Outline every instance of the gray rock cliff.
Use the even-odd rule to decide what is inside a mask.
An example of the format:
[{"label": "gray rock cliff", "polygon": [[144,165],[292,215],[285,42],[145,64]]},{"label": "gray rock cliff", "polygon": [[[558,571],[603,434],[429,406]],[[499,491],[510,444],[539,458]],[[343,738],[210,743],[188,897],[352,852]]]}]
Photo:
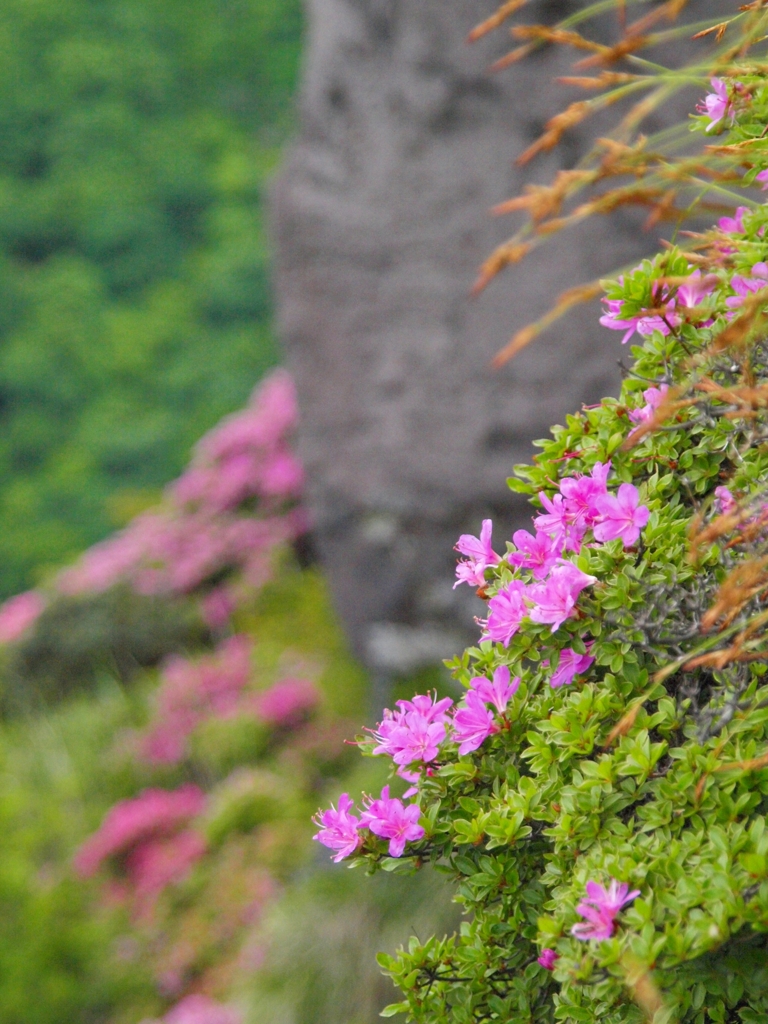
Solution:
[{"label": "gray rock cliff", "polygon": [[[564,89],[552,79],[570,71],[571,54],[549,49],[501,73],[489,75],[487,65],[510,47],[504,29],[471,47],[464,42],[468,30],[497,5],[459,0],[309,0],[309,26],[302,96],[302,129],[272,194],[279,328],[298,387],[303,425],[299,448],[307,469],[316,542],[337,606],[359,657],[380,673],[397,673],[446,656],[478,633],[472,619],[484,606],[465,586],[453,590],[454,543],[461,532],[477,533],[483,516],[493,516],[497,551],[514,526],[525,525],[532,512],[505,487],[512,466],[532,457],[531,441],[584,402],[595,402],[618,387],[619,336],[597,325],[597,305],[580,308],[500,372],[489,363],[514,330],[546,311],[556,294],[656,249],[657,234],[645,235],[626,213],[551,242],[495,281],[479,299],[468,298],[479,265],[511,231],[512,221],[491,218],[488,208],[519,191],[526,180],[548,181],[556,167],[575,162],[584,140],[571,137],[559,151],[521,170],[513,161],[564,103]],[[531,21],[547,15],[534,7]]]}]

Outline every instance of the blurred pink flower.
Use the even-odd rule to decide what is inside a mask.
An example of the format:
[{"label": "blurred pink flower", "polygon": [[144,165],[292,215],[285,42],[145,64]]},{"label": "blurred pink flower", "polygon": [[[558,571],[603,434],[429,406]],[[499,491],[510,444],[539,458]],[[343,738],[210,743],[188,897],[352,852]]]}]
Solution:
[{"label": "blurred pink flower", "polygon": [[112,807],[99,828],[78,850],[74,859],[74,867],[81,876],[88,877],[94,875],[104,862],[111,857],[123,857],[140,844],[151,840],[176,834],[192,819],[203,811],[206,801],[205,795],[196,785],[186,784],[175,790],[146,789],[138,797],[121,801]]},{"label": "blurred pink flower", "polygon": [[717,486],[714,491],[716,508],[721,515],[726,515],[735,512],[738,506],[736,500],[730,490],[724,486]]},{"label": "blurred pink flower", "polygon": [[718,220],[718,226],[721,230],[733,233],[743,233],[745,229],[743,222],[744,215],[750,213],[750,208],[745,206],[738,206],[733,217],[723,217]]},{"label": "blurred pink flower", "polygon": [[711,123],[705,128],[707,132],[711,131],[725,116],[732,113],[733,109],[728,93],[728,88],[725,82],[714,76],[710,81],[713,92],[707,94],[697,106],[697,111],[709,117]]},{"label": "blurred pink flower", "polygon": [[669,389],[667,383],[662,383],[658,388],[654,386],[650,387],[643,392],[643,396],[646,404],[642,407],[635,410],[631,410],[628,414],[630,420],[636,424],[641,424],[651,420],[656,410],[662,403]]},{"label": "blurred pink flower", "polygon": [[[254,392],[247,408],[224,420],[198,443],[191,463],[183,475],[167,489],[163,507],[137,516],[123,531],[89,549],[76,564],[60,573],[56,583],[60,592],[72,594],[101,592],[123,581],[144,595],[186,594],[233,574],[254,588],[261,588],[271,575],[274,548],[301,535],[307,528],[306,515],[291,507],[303,488],[303,469],[288,445],[288,434],[297,425],[294,387],[288,374],[280,369],[268,377]],[[206,619],[216,628],[226,620],[224,604],[209,597],[201,608]],[[230,600],[237,596],[237,590],[227,592]]]},{"label": "blurred pink flower", "polygon": [[577,911],[586,921],[573,925],[571,932],[577,939],[603,941],[612,937],[615,926],[615,918],[623,907],[641,894],[639,890],[629,891],[629,886],[612,879],[608,889],[593,881],[588,881],[586,885],[586,899],[578,904]]},{"label": "blurred pink flower", "polygon": [[10,598],[0,606],[0,643],[11,643],[21,638],[34,624],[43,611],[46,605],[44,597],[37,590],[31,590]]},{"label": "blurred pink flower", "polygon": [[543,948],[537,961],[545,970],[553,971],[555,962],[559,959],[559,954],[557,954],[555,950],[548,948]]},{"label": "blurred pink flower", "polygon": [[204,995],[198,994],[191,994],[184,998],[166,1013],[162,1019],[162,1024],[242,1024],[242,1015],[232,1007],[217,1002]]},{"label": "blurred pink flower", "polygon": [[227,586],[219,586],[206,594],[201,601],[201,610],[204,621],[212,629],[220,629],[228,624],[232,614],[237,606],[237,601],[235,596]]},{"label": "blurred pink flower", "polygon": [[143,756],[151,763],[175,763],[184,756],[188,737],[203,720],[212,717],[227,717],[249,709],[242,698],[250,679],[253,640],[245,634],[237,634],[222,641],[213,653],[192,660],[177,656],[168,659],[163,669],[161,684],[155,695],[157,715],[142,743]]},{"label": "blurred pink flower", "polygon": [[133,894],[142,905],[147,906],[169,885],[183,881],[206,850],[206,841],[198,831],[187,828],[170,837],[151,839],[139,844],[127,855],[125,863],[126,871],[133,885]]},{"label": "blurred pink flower", "polygon": [[264,721],[274,726],[287,726],[299,720],[317,705],[319,698],[318,690],[311,681],[297,678],[286,678],[275,683],[267,690],[257,696],[255,702],[257,714]]}]

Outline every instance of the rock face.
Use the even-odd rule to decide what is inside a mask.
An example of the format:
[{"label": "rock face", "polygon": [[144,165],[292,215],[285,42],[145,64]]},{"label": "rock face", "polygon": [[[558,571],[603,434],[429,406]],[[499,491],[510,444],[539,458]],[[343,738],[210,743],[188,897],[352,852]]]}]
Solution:
[{"label": "rock face", "polygon": [[[556,294],[656,249],[657,237],[640,232],[637,220],[625,214],[550,243],[496,280],[478,300],[468,296],[479,265],[511,231],[512,222],[489,217],[489,207],[518,192],[526,180],[548,181],[554,169],[578,158],[580,138],[521,172],[514,160],[564,102],[564,90],[552,79],[569,71],[572,55],[549,49],[501,73],[489,76],[486,66],[509,47],[504,29],[471,47],[464,42],[468,30],[497,5],[476,0],[309,0],[309,31],[304,72],[301,133],[273,190],[279,328],[298,387],[303,425],[300,447],[307,468],[316,542],[337,606],[357,654],[378,673],[400,673],[450,655],[478,631],[472,619],[484,606],[465,586],[453,590],[454,543],[461,532],[478,533],[482,517],[493,516],[498,551],[514,526],[525,525],[531,512],[505,488],[512,466],[532,456],[531,441],[584,402],[593,402],[618,388],[619,335],[598,326],[596,305],[581,308],[501,371],[491,370],[490,360],[514,330],[546,311]],[[552,19],[549,13],[533,7],[530,20]]]}]

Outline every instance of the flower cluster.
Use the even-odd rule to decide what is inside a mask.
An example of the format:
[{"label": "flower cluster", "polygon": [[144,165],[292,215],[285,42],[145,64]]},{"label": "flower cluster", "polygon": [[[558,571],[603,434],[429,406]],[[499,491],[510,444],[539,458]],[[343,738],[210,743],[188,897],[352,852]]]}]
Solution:
[{"label": "flower cluster", "polygon": [[[62,571],[54,581],[53,591],[65,595],[98,594],[122,582],[144,595],[192,595],[199,599],[202,615],[213,629],[225,627],[242,597],[263,585],[270,578],[275,549],[307,531],[306,514],[296,503],[303,487],[303,470],[288,444],[298,419],[294,385],[288,373],[279,369],[266,378],[252,394],[248,407],[224,420],[198,442],[190,467],[167,490],[162,506],[139,515],[121,532],[91,547],[75,565]],[[35,590],[12,599],[0,609],[0,644],[18,640],[33,624],[45,605],[45,597]]]},{"label": "flower cluster", "polygon": [[188,738],[201,723],[213,719],[224,719],[246,714],[274,729],[298,724],[316,706],[319,695],[313,683],[307,679],[287,678],[279,680],[266,690],[257,693],[250,687],[253,640],[246,634],[236,634],[221,641],[213,653],[192,659],[176,655],[169,659],[163,668],[160,685],[154,696],[156,710],[153,722],[141,742],[141,754],[149,763],[177,763],[186,755]]},{"label": "flower cluster", "polygon": [[82,877],[91,877],[108,860],[118,867],[127,885],[113,890],[118,895],[131,898],[135,910],[140,916],[151,911],[158,896],[169,885],[186,877],[205,851],[206,843],[201,833],[191,826],[191,821],[202,814],[206,805],[205,795],[196,785],[187,784],[174,791],[148,789],[135,798],[119,802],[108,813],[100,828],[79,848],[73,864]]},{"label": "flower cluster", "polygon": [[388,840],[388,852],[391,857],[399,857],[403,854],[406,842],[422,839],[426,830],[419,824],[420,810],[416,803],[405,805],[400,799],[389,796],[389,786],[385,786],[377,799],[369,798],[360,816],[350,813],[354,803],[347,794],[340,795],[338,809],[333,807],[319,813],[314,819],[321,829],[313,838],[336,852],[335,862],[354,854],[364,841],[362,830],[366,829],[375,835]]},{"label": "flower cluster", "polygon": [[[530,581],[517,577],[502,585],[489,600],[487,619],[483,621],[484,636],[507,647],[527,616],[531,622],[551,625],[552,634],[568,619],[575,616],[578,597],[583,590],[596,582],[596,578],[582,571],[565,556],[569,553],[578,555],[590,532],[593,542],[604,543],[620,538],[624,547],[636,545],[649,516],[648,508],[640,503],[638,490],[631,483],[621,483],[616,494],[608,493],[607,482],[611,464],[597,462],[589,475],[563,478],[558,491],[551,499],[543,491],[537,496],[545,510],[534,519],[534,534],[519,529],[513,536],[514,544],[506,557],[510,564],[531,575]],[[486,582],[485,571],[490,565],[499,565],[501,558],[494,561],[490,558],[491,524],[486,520],[483,533],[473,546],[462,537],[462,550],[476,552],[469,560],[459,565],[460,581],[470,577],[470,573]],[[562,686],[587,669],[594,659],[567,646],[561,650],[558,666],[550,680],[552,687]],[[657,395],[648,393],[646,409],[652,409]],[[652,413],[641,410],[639,415],[645,418]]]}]

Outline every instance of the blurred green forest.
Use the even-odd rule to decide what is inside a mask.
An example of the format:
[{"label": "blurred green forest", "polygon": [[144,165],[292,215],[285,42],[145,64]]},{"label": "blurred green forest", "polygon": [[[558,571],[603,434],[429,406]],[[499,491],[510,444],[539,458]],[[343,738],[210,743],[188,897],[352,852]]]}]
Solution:
[{"label": "blurred green forest", "polygon": [[194,441],[224,414],[241,405],[258,378],[277,358],[270,330],[271,304],[263,206],[264,189],[290,125],[301,38],[300,0],[6,0],[0,7],[0,512],[0,597],[33,584],[45,571],[122,524],[180,470]]}]

